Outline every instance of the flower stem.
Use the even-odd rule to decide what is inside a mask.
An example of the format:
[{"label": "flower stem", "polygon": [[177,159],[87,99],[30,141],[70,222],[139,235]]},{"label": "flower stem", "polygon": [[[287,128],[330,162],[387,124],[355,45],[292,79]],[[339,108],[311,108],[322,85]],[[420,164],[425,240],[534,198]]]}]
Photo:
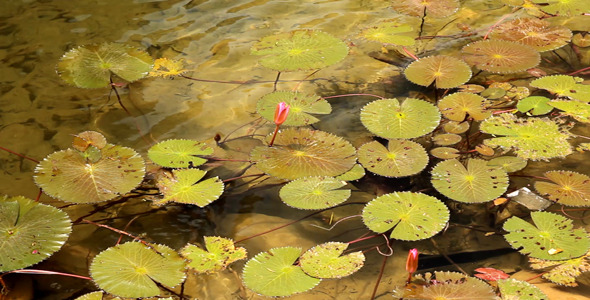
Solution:
[{"label": "flower stem", "polygon": [[271,147],[273,146],[275,139],[279,129],[279,125],[278,124],[275,128],[275,130],[273,134],[272,138],[268,146]]}]

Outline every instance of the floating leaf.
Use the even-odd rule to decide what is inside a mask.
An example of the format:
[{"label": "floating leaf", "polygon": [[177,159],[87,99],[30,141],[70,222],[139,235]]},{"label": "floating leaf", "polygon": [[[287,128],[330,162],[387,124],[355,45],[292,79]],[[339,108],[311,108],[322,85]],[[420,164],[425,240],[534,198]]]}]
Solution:
[{"label": "floating leaf", "polygon": [[538,51],[545,51],[554,50],[564,46],[571,40],[572,36],[571,30],[564,26],[551,26],[551,22],[535,18],[519,18],[501,24],[493,29],[489,38],[512,41],[527,45],[532,47]]},{"label": "floating leaf", "polygon": [[420,17],[426,16],[434,18],[445,18],[455,13],[459,9],[460,4],[458,0],[401,0],[399,1],[393,1],[392,4],[393,9],[400,13]]},{"label": "floating leaf", "polygon": [[94,281],[100,288],[109,293],[117,296],[134,298],[155,296],[161,293],[158,284],[171,288],[181,283],[185,277],[185,262],[175,251],[165,245],[154,245],[155,249],[150,248],[139,242],[129,242],[105,249],[95,257],[90,266],[90,274]]},{"label": "floating leaf", "polygon": [[506,274],[504,271],[492,268],[486,267],[482,268],[478,268],[473,271],[479,272],[478,274],[474,274],[474,276],[479,278],[482,279],[490,281],[496,281],[500,279],[506,279],[510,277],[510,275]]},{"label": "floating leaf", "polygon": [[0,198],[0,272],[4,272],[28,267],[45,259],[60,249],[67,239],[71,231],[71,222],[67,214],[61,210],[51,206],[38,203],[21,196],[9,198],[5,196]]},{"label": "floating leaf", "polygon": [[428,155],[422,146],[415,142],[407,140],[389,140],[387,148],[377,141],[370,142],[363,145],[358,149],[358,158],[360,163],[368,170],[376,174],[387,177],[402,177],[416,174],[424,169],[428,162]]},{"label": "floating leaf", "polygon": [[488,146],[481,144],[475,147],[476,152],[484,156],[491,156],[495,155],[495,150],[492,148]]},{"label": "floating leaf", "polygon": [[[585,254],[590,247],[590,240],[587,233],[583,228],[573,229],[572,220],[560,215],[547,212],[532,212],[531,216],[535,226],[515,216],[508,219],[504,224],[503,229],[509,232],[504,237],[514,249],[520,249],[519,252],[531,257],[549,260],[564,260],[579,257]],[[555,253],[555,249],[560,249],[563,251]]]},{"label": "floating leaf", "polygon": [[419,60],[413,62],[404,70],[404,74],[408,80],[416,84],[424,86],[429,86],[434,82],[436,88],[444,89],[457,87],[467,82],[471,77],[471,69],[466,63],[459,59],[450,56],[438,55],[419,59]]},{"label": "floating leaf", "polygon": [[205,156],[213,154],[213,149],[204,143],[190,140],[178,139],[172,139],[157,143],[148,150],[148,157],[155,163],[163,167],[170,168],[182,168],[195,167],[204,164],[207,160],[198,156]]},{"label": "floating leaf", "polygon": [[552,181],[552,183],[541,181],[535,182],[535,188],[540,195],[545,197],[562,205],[575,206],[590,206],[590,177],[586,175],[570,171],[550,171],[545,173],[545,177]]},{"label": "floating leaf", "polygon": [[312,124],[317,122],[320,120],[310,114],[329,114],[331,111],[331,105],[324,99],[315,95],[308,95],[297,92],[287,91],[275,91],[262,97],[257,104],[257,112],[264,118],[270,122],[274,122],[274,114],[278,103],[283,102],[290,106],[289,114],[283,125],[290,126],[300,126]]},{"label": "floating leaf", "polygon": [[548,103],[551,106],[563,111],[563,114],[570,116],[579,121],[585,123],[590,123],[590,103],[584,103],[576,101],[566,100],[555,100]]},{"label": "floating leaf", "polygon": [[416,34],[412,26],[399,21],[400,20],[390,20],[388,21],[381,22],[370,28],[364,30],[360,33],[365,39],[382,43],[403,46],[411,46],[415,44],[415,40]]},{"label": "floating leaf", "polygon": [[104,292],[100,291],[95,291],[97,292],[91,292],[76,298],[75,300],[103,300],[103,298]]},{"label": "floating leaf", "polygon": [[483,86],[475,84],[466,84],[458,87],[459,90],[457,91],[462,92],[478,94],[487,89]]},{"label": "floating leaf", "polygon": [[365,176],[365,170],[361,165],[357,164],[355,164],[350,170],[336,177],[335,178],[335,179],[345,181],[352,181],[360,179]]},{"label": "floating leaf", "polygon": [[499,99],[505,96],[506,96],[507,92],[506,89],[498,87],[490,87],[482,91],[480,95],[485,98],[495,100],[495,99]]},{"label": "floating leaf", "polygon": [[573,287],[578,286],[576,279],[581,273],[590,271],[590,253],[587,253],[580,257],[567,260],[551,261],[533,258],[529,258],[530,265],[533,270],[552,268],[550,270],[543,272],[543,278],[560,285]]},{"label": "floating leaf", "polygon": [[[356,150],[349,142],[335,135],[317,130],[313,130],[305,128],[289,128],[278,132],[274,145],[272,147],[264,146],[255,147],[251,153],[251,161],[255,162],[257,168],[270,175],[276,177],[291,180],[303,177],[312,176],[336,176],[344,173],[352,168],[356,161]],[[266,139],[270,140],[271,134]]]},{"label": "floating leaf", "polygon": [[188,204],[195,204],[201,208],[218,199],[223,192],[224,188],[223,182],[217,177],[210,178],[199,182],[207,172],[199,169],[178,169],[173,171],[173,177],[164,177],[158,181],[158,186],[164,198],[156,202],[158,204],[163,204],[170,201]]},{"label": "floating leaf", "polygon": [[436,190],[449,198],[460,202],[473,203],[479,203],[493,200],[500,196],[507,190],[508,184],[508,177],[505,171],[501,168],[488,166],[487,161],[479,159],[469,159],[467,163],[467,168],[456,159],[439,162],[431,171],[432,177],[432,183]]},{"label": "floating leaf", "polygon": [[495,147],[499,146],[506,149],[514,149],[516,155],[524,159],[539,160],[544,160],[557,157],[563,157],[568,155],[572,152],[572,148],[567,140],[570,136],[569,132],[561,128],[556,122],[546,118],[538,118],[532,117],[524,119],[518,118],[511,114],[504,113],[499,115],[488,118],[481,123],[480,128],[481,132],[497,135],[504,135],[504,137],[499,137],[487,139],[483,142],[488,146]]},{"label": "floating leaf", "polygon": [[492,159],[487,162],[488,166],[496,167],[500,167],[504,169],[507,173],[515,172],[524,169],[527,165],[527,161],[521,158],[512,156],[501,156]]},{"label": "floating leaf", "polygon": [[362,123],[369,131],[381,137],[389,139],[404,138],[408,139],[418,137],[432,132],[438,125],[440,121],[440,114],[437,108],[430,103],[422,100],[412,98],[408,98],[400,104],[397,99],[382,99],[371,102],[363,107],[360,116]]},{"label": "floating leaf", "polygon": [[368,228],[373,231],[379,233],[385,232],[393,228],[390,237],[396,239],[410,241],[420,240],[432,237],[444,228],[449,218],[449,210],[441,201],[434,197],[420,193],[408,192],[396,192],[380,196],[374,199],[365,206],[362,213],[363,221]]},{"label": "floating leaf", "polygon": [[443,146],[446,146],[455,144],[461,141],[463,139],[460,135],[449,133],[445,134],[440,134],[433,136],[432,140],[435,144]]},{"label": "floating leaf", "polygon": [[108,144],[100,150],[101,158],[97,161],[88,161],[78,150],[68,149],[52,153],[37,165],[34,179],[38,186],[42,188],[44,192],[50,196],[67,202],[82,203],[92,203],[110,200],[130,191],[141,183],[145,172],[143,159],[131,148]]},{"label": "floating leaf", "polygon": [[590,102],[590,85],[580,84],[583,80],[582,78],[565,75],[553,75],[551,76],[547,76],[536,79],[530,82],[530,86],[537,88],[548,90],[550,92],[562,97],[567,97],[581,101]]},{"label": "floating leaf", "polygon": [[128,45],[112,43],[105,43],[97,45],[89,45],[73,49],[64,54],[57,66],[58,73],[65,82],[83,88],[99,88],[109,86],[112,73],[129,82],[144,78],[152,68],[153,60],[145,50],[140,50]]},{"label": "floating leaf", "polygon": [[541,96],[532,96],[519,100],[516,107],[520,112],[526,113],[525,112],[529,112],[534,116],[546,114],[552,111],[553,107],[547,104],[551,99]]},{"label": "floating leaf", "polygon": [[301,249],[293,247],[284,247],[280,248],[274,248],[266,252],[260,253],[246,263],[242,276],[244,283],[247,287],[255,292],[266,296],[275,297],[289,296],[298,293],[304,292],[311,289],[317,285],[321,280],[310,276],[303,272],[300,266],[294,264],[301,254]]},{"label": "floating leaf", "polygon": [[159,58],[155,60],[154,65],[151,71],[149,72],[148,76],[153,77],[161,77],[168,78],[181,75],[187,72],[184,68],[184,63],[183,59],[175,60],[164,58]]},{"label": "floating leaf", "polygon": [[89,146],[93,146],[100,150],[106,146],[107,142],[105,137],[101,133],[94,131],[84,131],[75,136],[74,135],[72,146],[75,149],[83,152],[87,150]]},{"label": "floating leaf", "polygon": [[485,119],[491,115],[491,112],[486,111],[487,101],[486,99],[478,95],[470,93],[458,92],[445,97],[438,102],[438,107],[444,117],[450,120],[460,122],[464,121],[467,113],[476,121],[480,121]]},{"label": "floating leaf", "polygon": [[314,247],[303,254],[300,259],[300,264],[303,271],[310,276],[318,278],[340,278],[351,275],[360,269],[364,265],[365,255],[360,251],[354,252],[342,255],[345,250],[347,249],[349,244],[337,242],[329,242]]},{"label": "floating leaf", "polygon": [[304,30],[298,30],[287,33],[280,33],[275,35],[264,37],[251,48],[251,54],[261,56],[260,64],[266,67],[280,72],[289,71],[320,69],[337,63],[347,56],[348,52],[348,47],[344,42],[326,33],[320,31]]},{"label": "floating leaf", "polygon": [[[423,286],[412,292],[396,298],[411,299],[449,300],[497,300],[497,297],[490,285],[479,279],[455,272],[434,272],[436,278],[432,278],[430,273],[426,273],[427,283]],[[423,278],[418,274],[419,279]]]},{"label": "floating leaf", "polygon": [[290,182],[280,189],[280,199],[286,204],[292,207],[302,209],[322,209],[332,207],[345,201],[351,196],[351,189],[339,189],[346,185],[345,181],[340,181],[331,177],[303,177]]},{"label": "floating leaf", "polygon": [[459,157],[460,155],[459,153],[460,151],[454,148],[446,147],[438,147],[430,150],[430,154],[434,156],[435,157],[442,159],[451,159]]},{"label": "floating leaf", "polygon": [[583,33],[577,33],[573,35],[572,40],[572,44],[576,45],[576,46],[584,48],[590,46],[590,35],[586,33],[582,34]]},{"label": "floating leaf", "polygon": [[518,299],[537,300],[549,300],[549,298],[537,287],[527,282],[514,279],[502,279],[498,281],[498,286],[503,300],[514,300]]},{"label": "floating leaf", "polygon": [[204,250],[193,244],[188,244],[179,251],[181,255],[188,260],[188,267],[200,273],[210,273],[220,271],[226,269],[228,265],[238,260],[245,259],[247,255],[246,249],[242,247],[235,247],[234,242],[230,239],[220,237],[206,236],[204,237],[205,245],[207,250]]},{"label": "floating leaf", "polygon": [[466,132],[470,127],[470,124],[467,122],[460,122],[452,121],[444,124],[443,128],[446,132],[450,133],[459,134]]},{"label": "floating leaf", "polygon": [[590,13],[590,7],[588,7],[586,0],[532,0],[533,3],[546,4],[548,5],[540,5],[541,10],[547,13],[555,15],[561,15],[568,16],[579,15],[585,13]]},{"label": "floating leaf", "polygon": [[534,48],[521,44],[515,42],[499,40],[484,40],[472,43],[466,46],[462,50],[463,54],[463,58],[468,64],[473,65],[482,70],[503,74],[520,72],[538,65],[540,61],[540,55]]}]

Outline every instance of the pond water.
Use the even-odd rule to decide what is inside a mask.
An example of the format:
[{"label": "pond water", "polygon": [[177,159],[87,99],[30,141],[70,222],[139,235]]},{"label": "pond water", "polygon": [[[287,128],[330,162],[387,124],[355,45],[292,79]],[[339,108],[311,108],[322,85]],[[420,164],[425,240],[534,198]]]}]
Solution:
[{"label": "pond water", "polygon": [[[109,142],[133,148],[144,156],[153,141],[180,138],[211,142],[218,133],[222,138],[271,133],[275,124],[257,122],[256,103],[264,95],[272,91],[276,73],[258,65],[258,57],[249,54],[251,46],[262,37],[298,29],[322,30],[345,41],[352,49],[345,60],[308,77],[309,72],[290,72],[281,74],[278,89],[291,90],[298,86],[300,91],[326,96],[353,93],[375,94],[385,97],[433,97],[432,90],[411,84],[399,73],[413,59],[359,37],[360,30],[397,15],[386,0],[98,0],[77,1],[56,0],[3,0],[0,18],[0,145],[38,160],[55,151],[70,147],[73,135],[86,130],[102,132]],[[87,217],[179,250],[188,242],[201,243],[203,235],[219,235],[238,240],[303,217],[311,213],[287,207],[277,197],[281,180],[245,180],[232,181],[222,198],[203,209],[173,204],[160,209],[139,196],[109,205],[68,205],[42,194],[40,201],[65,209],[73,220]],[[405,252],[416,246],[433,259],[424,261],[423,269],[456,270],[448,261],[438,259],[441,253],[454,254],[468,273],[480,266],[492,266],[512,273],[527,268],[526,257],[506,250],[509,246],[501,235],[484,236],[503,220],[484,206],[449,203],[453,211],[461,213],[444,234],[430,240],[411,243],[395,241],[376,295],[378,299],[392,299],[391,290],[405,282]],[[185,60],[189,76],[214,81],[240,81],[238,84],[155,78],[144,79],[119,89],[122,99],[132,116],[128,116],[108,89],[80,89],[62,82],[54,68],[65,52],[77,46],[103,42],[119,42],[146,49],[151,56]],[[360,213],[361,205],[348,205],[313,216],[286,228],[241,242],[251,256],[274,247],[295,246],[307,249],[329,240],[351,241],[368,232],[359,217],[345,221],[331,230],[326,230],[335,220]],[[481,33],[513,11],[499,1],[470,0],[452,17],[438,20],[430,19],[423,25],[424,35],[456,35],[456,38],[422,42],[418,50],[421,56],[450,53],[481,37]],[[35,268],[88,276],[88,264],[97,253],[117,243],[120,235],[91,225],[75,224],[73,232],[63,249]],[[366,266],[353,276],[339,280],[326,280],[309,293],[293,296],[292,299],[369,299],[380,272],[382,256],[370,246],[382,244],[382,240],[374,239],[358,247],[368,251]],[[359,120],[359,109],[376,97],[353,96],[329,99],[333,113],[321,117],[315,128],[344,137],[357,148],[373,138]],[[182,293],[192,299],[264,299],[244,287],[240,278],[243,260],[225,272],[209,275],[189,275]],[[71,299],[98,288],[90,281],[47,275],[10,275],[19,299]],[[0,150],[0,194],[21,195],[35,199],[39,192],[33,180],[34,163]],[[353,185],[352,202],[366,202],[384,193],[411,189],[430,179],[426,171],[423,178],[387,179],[371,175]],[[529,164],[525,173],[541,176],[542,172],[560,167],[587,174],[590,163],[587,153],[574,153],[565,160]],[[234,139],[215,153],[236,159],[248,159],[249,150],[262,143],[256,139]],[[240,176],[247,163],[241,162],[211,163],[211,174],[225,179]],[[583,285],[566,291],[573,300],[589,295]],[[461,258],[461,252],[489,251],[479,256]],[[480,35],[461,35],[460,27],[470,27]],[[500,78],[493,75],[478,79],[483,84]],[[575,133],[590,134],[588,127],[578,126]],[[468,229],[475,221],[483,226],[480,231]],[[588,22],[579,22],[578,31],[588,30]],[[522,11],[509,15],[510,19],[523,15]],[[561,56],[571,55],[571,50],[562,50]],[[258,173],[248,169],[246,175]],[[579,62],[583,68],[589,62]]]}]

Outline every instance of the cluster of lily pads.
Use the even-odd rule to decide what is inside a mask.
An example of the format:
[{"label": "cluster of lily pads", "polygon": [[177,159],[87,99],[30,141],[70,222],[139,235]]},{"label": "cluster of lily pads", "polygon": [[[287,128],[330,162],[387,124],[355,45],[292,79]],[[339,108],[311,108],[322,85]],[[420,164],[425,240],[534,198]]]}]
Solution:
[{"label": "cluster of lily pads", "polygon": [[[259,99],[256,109],[261,118],[271,122],[279,102],[291,107],[282,129],[261,139],[262,145],[250,150],[249,162],[264,174],[284,182],[277,197],[293,209],[318,210],[337,207],[351,198],[351,188],[369,172],[382,177],[397,178],[430,174],[430,187],[423,192],[405,191],[377,195],[359,211],[366,228],[395,240],[418,241],[433,237],[447,227],[451,213],[445,202],[488,203],[508,196],[511,174],[525,169],[527,162],[563,158],[574,152],[572,126],[590,122],[590,87],[581,78],[567,75],[543,75],[519,87],[505,82],[482,85],[471,72],[520,75],[538,66],[544,53],[569,45],[582,48],[590,46],[583,33],[536,17],[535,13],[545,16],[589,13],[581,1],[505,1],[519,9],[533,11],[527,16],[502,23],[483,38],[475,37],[457,53],[420,57],[417,19],[448,17],[460,8],[458,0],[395,1],[392,8],[400,14],[397,19],[383,21],[359,32],[361,38],[380,43],[391,51],[405,52],[415,59],[402,72],[410,83],[445,92],[441,99],[381,98],[367,103],[359,112],[360,123],[376,138],[358,147],[341,137],[310,127],[333,109],[323,97],[294,90],[276,90]],[[542,277],[561,285],[576,286],[575,277],[590,269],[590,241],[587,230],[574,227],[570,218],[542,210],[551,204],[580,207],[590,207],[590,176],[567,170],[550,170],[534,183],[535,192],[519,189],[521,194],[529,193],[530,197],[510,197],[531,210],[530,217],[513,216],[504,221],[505,240],[530,259],[532,268],[546,270]],[[246,250],[225,237],[204,236],[204,248],[192,243],[177,251],[166,246],[136,240],[108,248],[94,257],[89,267],[90,276],[102,291],[120,297],[151,297],[161,295],[160,286],[171,288],[183,283],[188,272],[207,273],[223,271],[233,262],[247,258]],[[145,182],[146,162],[134,149],[108,143],[100,133],[86,130],[75,137],[71,148],[50,154],[35,168],[35,182],[47,195],[70,203],[96,203],[121,198]],[[350,243],[330,241],[306,250],[293,246],[278,247],[255,255],[246,262],[242,276],[245,287],[265,296],[287,296],[312,289],[324,279],[347,277],[363,267],[364,253],[346,251]],[[35,265],[59,250],[72,230],[70,218],[62,210],[21,197],[0,198],[0,269],[2,273]],[[148,164],[158,166],[153,173],[160,196],[152,199],[154,206],[174,202],[205,207],[224,195],[224,181],[199,168],[213,157],[213,146],[201,141],[173,139],[154,144],[147,152]],[[57,66],[60,76],[67,82],[81,88],[114,87],[113,79],[131,82],[146,77],[180,77],[187,71],[182,61],[160,58],[154,61],[146,52],[127,45],[106,43],[80,47],[67,52]],[[319,30],[298,30],[264,37],[254,44],[250,54],[260,56],[260,65],[281,72],[316,70],[335,64],[346,58],[350,49],[345,42]],[[470,294],[482,299],[513,299],[527,294],[532,299],[548,299],[536,286],[513,279],[498,280],[498,290],[478,278],[451,272],[434,272],[415,276],[411,284],[393,292],[396,297],[408,299],[469,299]],[[100,291],[78,299],[102,299]],[[578,143],[576,150],[589,150],[588,143]],[[531,198],[545,204],[538,208],[531,203]]]}]

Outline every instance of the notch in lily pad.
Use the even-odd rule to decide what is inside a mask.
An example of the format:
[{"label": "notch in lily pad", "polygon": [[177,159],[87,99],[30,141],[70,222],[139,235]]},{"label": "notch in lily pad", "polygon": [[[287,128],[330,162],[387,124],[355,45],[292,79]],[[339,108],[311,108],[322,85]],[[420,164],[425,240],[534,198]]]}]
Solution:
[{"label": "notch in lily pad", "polygon": [[462,60],[450,56],[440,55],[433,56],[422,58],[411,63],[404,71],[405,77],[410,81],[416,84],[427,87],[434,83],[435,88],[444,89],[455,88],[467,82],[471,77],[471,68]]},{"label": "notch in lily pad", "polygon": [[463,58],[468,64],[473,65],[480,69],[494,73],[504,74],[521,72],[534,67],[540,63],[540,54],[532,47],[522,44],[514,42],[501,40],[485,40],[472,43],[466,46],[462,50],[463,54]]},{"label": "notch in lily pad", "polygon": [[172,171],[172,177],[162,177],[157,184],[164,197],[154,203],[159,204],[163,204],[170,201],[188,204],[192,204],[203,207],[218,199],[224,190],[224,184],[218,177],[214,177],[199,181],[205,176],[207,172],[199,169],[177,169]]},{"label": "notch in lily pad", "polygon": [[282,201],[286,204],[292,207],[302,209],[322,209],[332,207],[344,202],[351,196],[351,189],[340,189],[347,183],[331,177],[303,177],[290,182],[283,186],[280,190],[279,194]]},{"label": "notch in lily pad", "polygon": [[340,278],[348,276],[356,272],[364,265],[365,257],[361,250],[343,255],[342,254],[347,249],[349,244],[340,242],[330,242],[318,245],[307,251],[302,255],[299,261],[302,269],[305,273],[313,277],[325,279],[332,278]]},{"label": "notch in lily pad", "polygon": [[179,139],[173,139],[160,142],[153,146],[148,151],[148,157],[155,163],[163,167],[170,168],[182,168],[195,167],[203,164],[207,162],[207,159],[203,157],[213,154],[213,149],[207,145],[198,141]]},{"label": "notch in lily pad", "polygon": [[389,140],[387,148],[377,141],[370,142],[363,145],[358,149],[358,158],[360,163],[368,170],[376,174],[387,177],[403,177],[413,175],[418,173],[424,169],[429,161],[428,156],[424,148],[419,144],[409,140],[396,139]]},{"label": "notch in lily pad", "polygon": [[211,273],[221,271],[227,268],[229,264],[247,257],[247,252],[245,248],[241,247],[235,247],[234,243],[231,239],[212,236],[205,236],[204,238],[206,250],[190,243],[180,250],[181,255],[188,260],[188,267],[199,273]]},{"label": "notch in lily pad", "polygon": [[541,181],[537,181],[534,186],[538,193],[542,196],[559,204],[570,206],[590,206],[590,177],[586,175],[571,171],[559,170],[549,171],[543,175],[552,182]]}]

